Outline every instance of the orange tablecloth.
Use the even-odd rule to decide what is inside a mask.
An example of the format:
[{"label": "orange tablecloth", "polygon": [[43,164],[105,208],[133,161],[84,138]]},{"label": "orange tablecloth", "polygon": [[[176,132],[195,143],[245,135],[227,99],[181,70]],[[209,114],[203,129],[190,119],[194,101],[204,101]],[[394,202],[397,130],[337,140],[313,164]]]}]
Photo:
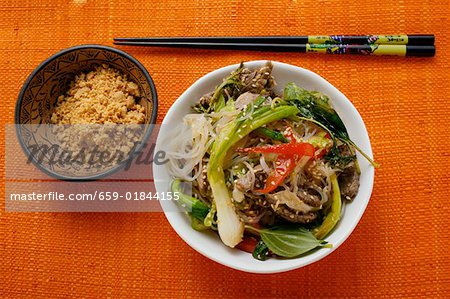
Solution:
[{"label": "orange tablecloth", "polygon": [[[2,1],[0,5],[0,108],[2,137],[5,123],[13,123],[14,106],[19,89],[27,76],[44,59],[61,48],[85,43],[112,44],[113,36],[281,35],[395,33],[435,33],[437,41],[437,54],[435,58],[352,57],[277,53],[123,48],[138,59],[148,68],[156,83],[160,100],[158,122],[162,120],[168,108],[181,93],[199,77],[216,68],[244,60],[271,59],[301,66],[319,73],[347,95],[361,113],[369,131],[376,159],[382,166],[376,173],[374,192],[367,210],[356,230],[338,250],[320,262],[288,273],[272,275],[252,275],[229,269],[210,261],[194,251],[177,236],[161,213],[71,213],[4,213],[4,187],[0,193],[0,297],[80,297],[91,298],[114,297],[190,297],[199,298],[234,297],[376,297],[381,296],[438,298],[450,292],[449,242],[450,129],[449,91],[450,56],[448,49],[450,2],[445,0],[427,1],[366,0],[357,2],[284,0],[264,1],[148,1],[102,1],[84,0],[62,1]],[[4,149],[1,153],[1,172],[4,173]]]}]

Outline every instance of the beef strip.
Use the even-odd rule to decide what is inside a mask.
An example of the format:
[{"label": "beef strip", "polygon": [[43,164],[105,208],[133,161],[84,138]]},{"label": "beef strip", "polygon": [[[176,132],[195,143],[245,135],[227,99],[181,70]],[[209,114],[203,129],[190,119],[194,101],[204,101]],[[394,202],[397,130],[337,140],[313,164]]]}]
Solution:
[{"label": "beef strip", "polygon": [[[267,195],[265,197],[269,206],[274,212],[277,215],[290,222],[297,223],[309,223],[317,218],[319,210],[315,211],[300,211],[292,208],[285,204],[281,203],[275,198],[276,194],[275,196]],[[310,203],[312,203],[311,207],[315,207],[316,208],[320,207],[320,198],[315,195],[309,194],[305,191],[306,195],[301,191],[301,196],[297,195],[299,199],[307,205]],[[306,198],[306,200],[303,199]]]},{"label": "beef strip", "polygon": [[320,195],[317,195],[317,193],[315,190],[311,189],[306,189],[308,190],[299,190],[297,194],[298,197],[304,202],[310,206],[315,207],[320,207],[321,205],[321,199]]},{"label": "beef strip", "polygon": [[340,174],[338,178],[340,190],[342,198],[346,199],[347,200],[353,200],[354,198],[357,194],[359,189],[360,181],[360,176],[357,171],[356,167],[353,164],[353,166],[345,168],[343,172]]},{"label": "beef strip", "polygon": [[297,223],[309,223],[316,219],[318,215],[318,211],[313,212],[313,211],[306,213],[299,213],[297,214],[296,212],[285,205],[279,205],[279,207],[275,209],[274,210],[274,211],[277,215],[290,222]]},{"label": "beef strip", "polygon": [[274,79],[271,74],[273,66],[271,63],[267,63],[266,65],[259,69],[253,70],[247,68],[243,69],[240,75],[240,79],[244,86],[241,90],[241,93],[248,91],[252,93],[259,94],[264,90],[272,91],[275,84]]}]

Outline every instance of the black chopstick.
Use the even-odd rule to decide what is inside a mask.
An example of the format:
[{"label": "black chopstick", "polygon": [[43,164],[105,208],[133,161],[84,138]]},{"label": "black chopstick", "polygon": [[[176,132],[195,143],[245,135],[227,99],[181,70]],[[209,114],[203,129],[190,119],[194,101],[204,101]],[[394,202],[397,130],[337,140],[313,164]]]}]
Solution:
[{"label": "black chopstick", "polygon": [[114,41],[121,42],[128,42],[132,41],[137,42],[177,42],[200,43],[234,43],[257,44],[268,44],[272,43],[279,44],[351,44],[355,45],[374,44],[388,44],[392,45],[396,44],[409,45],[433,45],[435,41],[434,35],[427,34],[413,35],[401,35],[337,35],[307,36],[259,36],[237,37],[164,37],[142,38],[114,38]]},{"label": "black chopstick", "polygon": [[195,42],[185,42],[165,41],[161,42],[153,41],[121,41],[115,40],[113,44],[120,45],[155,47],[187,48],[206,49],[237,50],[263,51],[284,52],[298,52],[303,53],[307,52],[333,54],[350,54],[373,55],[385,55],[408,56],[435,56],[435,45],[424,46],[414,45],[390,45],[378,44],[367,45],[323,44],[283,44],[265,43],[261,44],[251,43],[217,43]]}]

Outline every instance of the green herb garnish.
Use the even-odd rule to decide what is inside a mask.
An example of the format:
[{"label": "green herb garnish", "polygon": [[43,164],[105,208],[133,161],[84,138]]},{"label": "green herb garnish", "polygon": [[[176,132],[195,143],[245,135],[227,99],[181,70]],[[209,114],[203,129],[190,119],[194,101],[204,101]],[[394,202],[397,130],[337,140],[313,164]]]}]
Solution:
[{"label": "green herb garnish", "polygon": [[269,253],[269,249],[265,243],[263,242],[265,241],[260,240],[257,244],[252,254],[252,256],[256,259],[263,261],[265,261],[266,260]]},{"label": "green herb garnish", "polygon": [[262,240],[269,250],[279,256],[290,258],[296,257],[313,249],[323,247],[329,248],[332,246],[324,241],[318,240],[308,229],[294,225],[283,225],[269,228],[257,229],[250,226],[246,226],[247,229],[255,231],[260,235]]},{"label": "green herb garnish", "polygon": [[318,123],[329,132],[334,142],[334,145],[327,159],[335,165],[350,163],[354,158],[344,158],[337,147],[336,138],[340,140],[345,144],[353,146],[358,151],[375,167],[379,166],[350,139],[346,128],[339,116],[329,103],[328,97],[320,93],[306,90],[299,87],[293,83],[288,83],[284,90],[284,99],[293,103],[299,110],[299,116],[300,116],[308,120],[313,120]]}]

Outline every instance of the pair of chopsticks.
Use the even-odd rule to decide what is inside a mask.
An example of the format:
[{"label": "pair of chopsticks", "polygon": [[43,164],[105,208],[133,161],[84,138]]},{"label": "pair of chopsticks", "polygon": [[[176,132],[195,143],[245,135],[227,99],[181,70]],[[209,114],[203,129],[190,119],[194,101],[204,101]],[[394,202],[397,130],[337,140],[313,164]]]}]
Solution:
[{"label": "pair of chopsticks", "polygon": [[434,35],[332,35],[329,36],[263,36],[241,37],[166,37],[144,38],[114,38],[114,44],[119,45],[156,47],[187,48],[237,50],[268,51],[279,52],[289,52],[339,54],[385,55],[410,56],[435,56]]}]

